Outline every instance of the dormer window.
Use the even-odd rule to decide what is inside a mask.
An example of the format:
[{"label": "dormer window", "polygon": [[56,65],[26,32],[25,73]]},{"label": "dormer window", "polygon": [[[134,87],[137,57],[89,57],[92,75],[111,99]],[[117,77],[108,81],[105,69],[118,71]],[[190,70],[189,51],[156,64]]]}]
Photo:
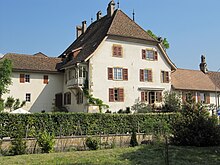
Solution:
[{"label": "dormer window", "polygon": [[158,56],[157,51],[156,51],[152,49],[142,49],[142,59],[145,59],[151,61],[157,61],[158,60]]},{"label": "dormer window", "polygon": [[115,57],[122,57],[123,51],[122,46],[120,45],[113,45],[112,52],[112,56]]}]

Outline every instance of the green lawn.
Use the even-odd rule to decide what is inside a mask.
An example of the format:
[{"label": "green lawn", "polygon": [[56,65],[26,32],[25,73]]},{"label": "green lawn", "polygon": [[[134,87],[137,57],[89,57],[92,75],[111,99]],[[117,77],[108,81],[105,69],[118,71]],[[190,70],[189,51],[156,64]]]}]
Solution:
[{"label": "green lawn", "polygon": [[[163,148],[156,146],[152,146],[141,146],[133,148],[118,148],[105,150],[91,151],[77,151],[60,153],[42,154],[29,155],[13,156],[0,156],[0,164],[9,165],[17,164],[21,165],[24,164],[26,165],[31,164],[35,165],[44,164],[59,165],[57,164],[74,165],[78,164],[81,165],[87,164],[90,165],[107,165],[111,164],[122,165],[133,165],[137,164],[144,165],[163,165],[164,163]],[[208,147],[204,148],[188,147],[183,147],[169,146],[169,153],[170,165],[184,165],[188,164],[193,165],[220,165],[220,147]]]}]

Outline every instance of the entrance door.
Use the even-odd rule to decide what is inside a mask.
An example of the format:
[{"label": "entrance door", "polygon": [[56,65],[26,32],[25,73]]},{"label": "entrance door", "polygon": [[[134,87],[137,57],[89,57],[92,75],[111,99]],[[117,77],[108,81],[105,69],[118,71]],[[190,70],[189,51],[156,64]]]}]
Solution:
[{"label": "entrance door", "polygon": [[62,93],[58,93],[60,94],[56,94],[55,97],[55,106],[58,107],[62,107]]}]

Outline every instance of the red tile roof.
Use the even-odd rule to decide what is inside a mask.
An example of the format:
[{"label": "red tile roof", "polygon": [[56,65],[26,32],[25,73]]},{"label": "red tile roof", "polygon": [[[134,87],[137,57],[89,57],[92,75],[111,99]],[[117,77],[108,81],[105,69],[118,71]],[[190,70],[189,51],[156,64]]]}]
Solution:
[{"label": "red tile roof", "polygon": [[186,90],[205,91],[220,91],[220,88],[216,87],[212,80],[210,78],[209,73],[205,74],[201,71],[197,70],[178,69],[176,71],[171,74],[171,79],[172,87],[177,90]]},{"label": "red tile roof", "polygon": [[5,55],[4,55],[3,59],[8,59],[12,61],[13,69],[14,70],[34,71],[39,71],[44,72],[42,71],[49,72],[58,72],[56,68],[57,64],[61,62],[61,58],[58,58],[48,57],[45,55],[41,53],[38,53],[34,55],[29,55],[21,54],[9,53]]}]

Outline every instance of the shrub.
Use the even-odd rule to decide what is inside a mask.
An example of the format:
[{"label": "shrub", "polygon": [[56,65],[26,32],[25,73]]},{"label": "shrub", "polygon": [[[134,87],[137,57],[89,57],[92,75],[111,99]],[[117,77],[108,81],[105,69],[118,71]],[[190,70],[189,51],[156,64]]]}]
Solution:
[{"label": "shrub", "polygon": [[97,150],[99,147],[99,143],[97,139],[95,138],[89,137],[87,138],[86,139],[86,146],[91,150]]},{"label": "shrub", "polygon": [[52,152],[55,144],[54,137],[54,135],[50,135],[52,134],[45,132],[47,131],[42,131],[44,132],[38,133],[38,134],[36,138],[37,138],[37,142],[39,146],[40,146],[43,153],[48,153]]},{"label": "shrub", "polygon": [[0,98],[0,112],[4,110],[4,100]]},{"label": "shrub", "polygon": [[169,112],[175,112],[180,111],[181,107],[181,100],[179,95],[175,92],[165,92],[164,95],[164,104],[162,108],[162,111]]},{"label": "shrub", "polygon": [[138,146],[137,137],[136,136],[136,132],[134,131],[132,131],[130,143],[130,146],[133,147]]},{"label": "shrub", "polygon": [[135,112],[138,113],[148,113],[153,111],[153,107],[152,109],[151,105],[141,102],[139,102],[135,104],[130,108]]},{"label": "shrub", "polygon": [[26,148],[27,148],[26,144],[26,140],[25,142],[21,137],[15,137],[17,138],[13,139],[11,143],[12,145],[9,150],[9,154],[14,155],[21,155],[26,153]]},{"label": "shrub", "polygon": [[183,106],[183,108],[180,115],[176,120],[176,121],[171,124],[172,128],[173,137],[171,139],[172,142],[177,145],[199,146],[211,146],[220,145],[220,131],[217,125],[217,120],[216,116],[209,116],[209,114],[205,107],[200,104],[190,101],[191,102],[186,102]]}]

